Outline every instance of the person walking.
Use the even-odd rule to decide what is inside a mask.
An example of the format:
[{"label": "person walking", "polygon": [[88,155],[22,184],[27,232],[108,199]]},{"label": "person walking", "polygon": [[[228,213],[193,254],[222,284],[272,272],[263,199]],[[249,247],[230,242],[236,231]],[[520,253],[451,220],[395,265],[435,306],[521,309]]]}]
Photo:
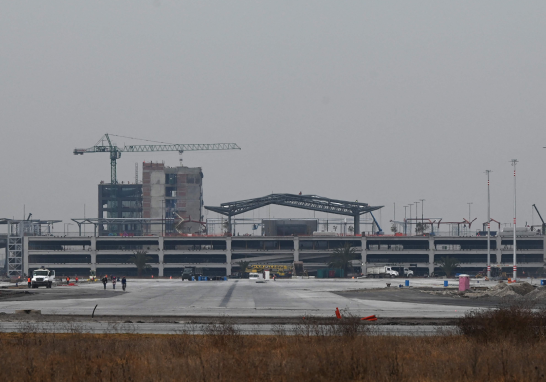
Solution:
[{"label": "person walking", "polygon": [[31,279],[29,276],[27,280],[28,284],[28,288],[31,288],[32,282],[31,284]]},{"label": "person walking", "polygon": [[66,278],[67,285],[69,285],[70,281],[70,277],[68,275]]},{"label": "person walking", "polygon": [[107,280],[107,275],[105,275],[101,280],[103,284],[105,290],[106,290],[106,286],[108,279]]},{"label": "person walking", "polygon": [[77,284],[79,279],[76,275],[75,280],[76,284]]},{"label": "person walking", "polygon": [[124,292],[126,289],[126,278],[127,277],[123,276],[121,281],[122,285],[122,288]]},{"label": "person walking", "polygon": [[115,289],[116,285],[116,280],[117,282],[115,275],[112,279],[113,289]]}]

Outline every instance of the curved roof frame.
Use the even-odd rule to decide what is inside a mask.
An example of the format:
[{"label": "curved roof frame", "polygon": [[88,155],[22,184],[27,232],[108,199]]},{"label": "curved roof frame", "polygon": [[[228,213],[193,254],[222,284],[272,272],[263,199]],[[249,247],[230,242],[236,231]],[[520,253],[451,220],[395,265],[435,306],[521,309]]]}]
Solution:
[{"label": "curved roof frame", "polygon": [[271,194],[263,197],[225,203],[218,207],[210,206],[205,206],[205,209],[230,217],[272,204],[316,211],[325,212],[341,215],[356,216],[377,210],[384,206],[371,206],[367,203],[353,202],[327,198],[315,195],[277,194]]}]

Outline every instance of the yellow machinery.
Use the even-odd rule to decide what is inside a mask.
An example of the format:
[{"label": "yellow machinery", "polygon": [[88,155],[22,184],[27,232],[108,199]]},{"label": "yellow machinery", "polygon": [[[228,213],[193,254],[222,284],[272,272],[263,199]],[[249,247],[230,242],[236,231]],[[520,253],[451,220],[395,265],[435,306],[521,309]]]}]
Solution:
[{"label": "yellow machinery", "polygon": [[246,270],[247,273],[255,273],[262,272],[265,270],[269,270],[272,274],[277,275],[281,277],[287,276],[291,276],[292,272],[292,265],[272,264],[254,264],[249,266]]}]

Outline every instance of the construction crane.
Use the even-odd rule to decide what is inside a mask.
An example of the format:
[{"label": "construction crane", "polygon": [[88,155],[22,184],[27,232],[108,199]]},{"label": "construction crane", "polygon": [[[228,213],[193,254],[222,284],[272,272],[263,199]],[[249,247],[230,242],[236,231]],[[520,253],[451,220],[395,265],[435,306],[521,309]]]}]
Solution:
[{"label": "construction crane", "polygon": [[[74,155],[82,155],[88,153],[110,153],[111,173],[111,184],[117,184],[116,166],[116,162],[121,156],[121,152],[145,152],[168,151],[177,151],[181,154],[185,151],[220,150],[239,150],[241,149],[236,143],[197,144],[159,144],[137,145],[126,145],[119,147],[111,141],[110,136],[116,136],[112,134],[106,134],[93,146],[86,149],[74,149]],[[136,138],[117,136],[117,137],[136,139]],[[149,141],[149,142],[162,143],[162,142]]]},{"label": "construction crane", "polygon": [[545,234],[546,224],[541,215],[538,209],[535,204],[531,205],[534,207],[538,215],[542,222],[542,234]]}]

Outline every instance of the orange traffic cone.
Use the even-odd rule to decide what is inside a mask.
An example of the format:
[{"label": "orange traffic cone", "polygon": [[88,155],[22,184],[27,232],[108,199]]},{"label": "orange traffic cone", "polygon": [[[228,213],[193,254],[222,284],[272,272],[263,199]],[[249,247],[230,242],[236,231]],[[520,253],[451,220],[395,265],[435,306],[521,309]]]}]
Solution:
[{"label": "orange traffic cone", "polygon": [[335,313],[337,318],[339,319],[343,318],[342,317],[338,308],[337,306],[336,309]]}]

